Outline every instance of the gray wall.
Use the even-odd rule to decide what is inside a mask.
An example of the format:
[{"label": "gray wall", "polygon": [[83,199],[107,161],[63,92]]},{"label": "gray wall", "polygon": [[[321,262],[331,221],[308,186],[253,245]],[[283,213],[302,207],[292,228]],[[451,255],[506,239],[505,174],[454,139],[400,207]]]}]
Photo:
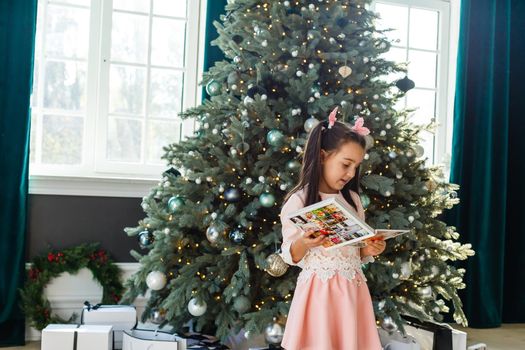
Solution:
[{"label": "gray wall", "polygon": [[138,222],[146,216],[141,207],[141,198],[125,198],[73,196],[39,195],[29,195],[27,242],[27,255],[28,260],[37,255],[47,252],[48,247],[59,249],[65,248],[87,242],[100,242],[102,248],[106,249],[116,262],[137,262],[130,256],[129,251],[133,249],[140,251],[136,237],[128,237],[123,228],[137,226]]}]

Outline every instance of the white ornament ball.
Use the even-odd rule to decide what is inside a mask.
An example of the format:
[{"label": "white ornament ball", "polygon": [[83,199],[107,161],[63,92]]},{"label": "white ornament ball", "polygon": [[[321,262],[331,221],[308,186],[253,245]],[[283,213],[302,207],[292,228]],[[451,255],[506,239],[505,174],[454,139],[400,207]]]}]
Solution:
[{"label": "white ornament ball", "polygon": [[259,176],[258,180],[262,183],[266,182],[265,181],[265,177],[263,176]]},{"label": "white ornament ball", "polygon": [[308,69],[313,69],[315,67],[313,63],[310,63],[308,67],[310,68]]},{"label": "white ornament ball", "polygon": [[264,94],[262,95],[261,96],[261,100],[264,100],[262,101],[267,100],[267,96],[268,95]]},{"label": "white ornament ball", "polygon": [[302,147],[298,146],[296,148],[296,152],[298,153],[302,153],[303,151]]},{"label": "white ornament ball", "polygon": [[290,4],[290,2],[288,0],[284,1],[283,5],[284,4],[287,8]]},{"label": "white ornament ball", "polygon": [[213,180],[214,179],[210,176],[206,177],[206,179],[207,182],[212,182]]},{"label": "white ornament ball", "polygon": [[387,124],[385,125],[386,129],[391,129],[391,124]]},{"label": "white ornament ball", "polygon": [[301,71],[297,71],[296,73],[297,77],[301,77],[303,74],[303,72]]},{"label": "white ornament ball", "polygon": [[159,271],[151,271],[147,276],[146,281],[147,287],[153,290],[160,290],[164,288],[167,282],[167,280],[166,276],[163,272]]},{"label": "white ornament ball", "polygon": [[203,315],[206,311],[207,310],[207,306],[206,302],[202,301],[200,304],[196,298],[192,298],[189,302],[187,307],[189,312],[192,316],[198,317]]},{"label": "white ornament ball", "polygon": [[386,191],[385,194],[386,197],[390,197],[391,196],[391,192],[390,191]]},{"label": "white ornament ball", "polygon": [[231,90],[237,90],[238,86],[235,84],[234,83],[231,87]]},{"label": "white ornament ball", "polygon": [[284,191],[287,189],[287,185],[285,184],[281,184],[280,187],[281,190]]},{"label": "white ornament ball", "polygon": [[211,214],[212,221],[213,220],[215,220],[217,218],[218,214],[214,212],[214,213]]},{"label": "white ornament ball", "polygon": [[254,101],[250,96],[246,96],[244,99],[244,104],[247,105],[248,105],[254,102]]},{"label": "white ornament ball", "polygon": [[246,184],[251,184],[253,180],[251,178],[247,178],[246,180]]},{"label": "white ornament ball", "polygon": [[264,47],[267,47],[268,43],[267,40],[265,40],[260,44]]},{"label": "white ornament ball", "polygon": [[295,50],[291,52],[291,54],[293,57],[297,57],[298,56],[298,52],[299,51]]},{"label": "white ornament ball", "polygon": [[381,136],[385,136],[386,135],[386,131],[385,130],[381,130],[380,134]]},{"label": "white ornament ball", "polygon": [[415,219],[414,216],[410,216],[409,215],[408,220],[411,224],[414,220]]},{"label": "white ornament ball", "polygon": [[315,9],[315,5],[314,4],[310,4],[309,7],[310,10],[314,10]]}]

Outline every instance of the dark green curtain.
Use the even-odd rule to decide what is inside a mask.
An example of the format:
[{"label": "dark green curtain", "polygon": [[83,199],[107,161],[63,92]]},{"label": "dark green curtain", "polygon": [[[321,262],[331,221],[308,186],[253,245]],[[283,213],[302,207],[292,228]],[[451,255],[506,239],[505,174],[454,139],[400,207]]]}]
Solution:
[{"label": "dark green curtain", "polygon": [[22,286],[24,274],[27,189],[28,185],[28,164],[30,117],[29,109],[32,80],[33,57],[37,7],[36,0],[1,0],[0,5],[0,189],[0,346],[24,345],[25,319],[19,307],[18,289]]},{"label": "dark green curtain", "polygon": [[[226,13],[225,8],[227,1],[225,0],[207,0],[206,17],[206,26],[204,56],[204,64],[203,71],[205,72],[218,61],[224,59],[224,54],[219,47],[211,45],[211,42],[218,37],[217,31],[213,24],[214,21],[219,21],[221,15]],[[208,97],[203,87],[203,99]]]},{"label": "dark green curtain", "polygon": [[470,326],[482,328],[499,326],[503,322],[525,322],[525,234],[523,219],[525,192],[522,181],[525,170],[525,125],[522,119],[522,86],[525,81],[524,56],[525,11],[522,0],[462,0],[454,122],[453,149],[450,181],[460,185],[459,197],[462,202],[447,215],[447,222],[457,227],[462,236],[461,241],[472,243],[477,253],[464,264],[467,270],[465,281],[468,287],[461,294]]}]

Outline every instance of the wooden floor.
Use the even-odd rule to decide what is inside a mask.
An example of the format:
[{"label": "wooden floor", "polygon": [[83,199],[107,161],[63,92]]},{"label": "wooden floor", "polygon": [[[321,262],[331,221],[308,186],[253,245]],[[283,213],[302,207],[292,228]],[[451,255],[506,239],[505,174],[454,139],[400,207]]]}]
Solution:
[{"label": "wooden floor", "polygon": [[[456,325],[452,325],[456,328],[467,332],[468,337],[467,342],[469,346],[479,343],[486,343],[488,350],[520,350],[525,349],[525,324],[505,324],[498,328],[484,329],[462,328]],[[32,342],[22,347],[16,347],[2,348],[2,350],[40,350],[40,342]]]}]

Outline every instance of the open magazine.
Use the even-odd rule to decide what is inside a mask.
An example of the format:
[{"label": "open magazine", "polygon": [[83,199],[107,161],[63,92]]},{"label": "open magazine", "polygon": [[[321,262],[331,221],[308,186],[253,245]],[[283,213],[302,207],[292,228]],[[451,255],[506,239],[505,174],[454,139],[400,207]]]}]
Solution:
[{"label": "open magazine", "polygon": [[362,241],[366,239],[379,240],[384,240],[396,237],[402,234],[409,232],[409,230],[373,229],[355,214],[337,197],[332,197],[288,214],[286,218],[290,220],[299,228],[304,232],[310,230],[314,230],[314,236],[325,235],[329,238],[322,246],[328,250],[347,245],[366,246]]}]

